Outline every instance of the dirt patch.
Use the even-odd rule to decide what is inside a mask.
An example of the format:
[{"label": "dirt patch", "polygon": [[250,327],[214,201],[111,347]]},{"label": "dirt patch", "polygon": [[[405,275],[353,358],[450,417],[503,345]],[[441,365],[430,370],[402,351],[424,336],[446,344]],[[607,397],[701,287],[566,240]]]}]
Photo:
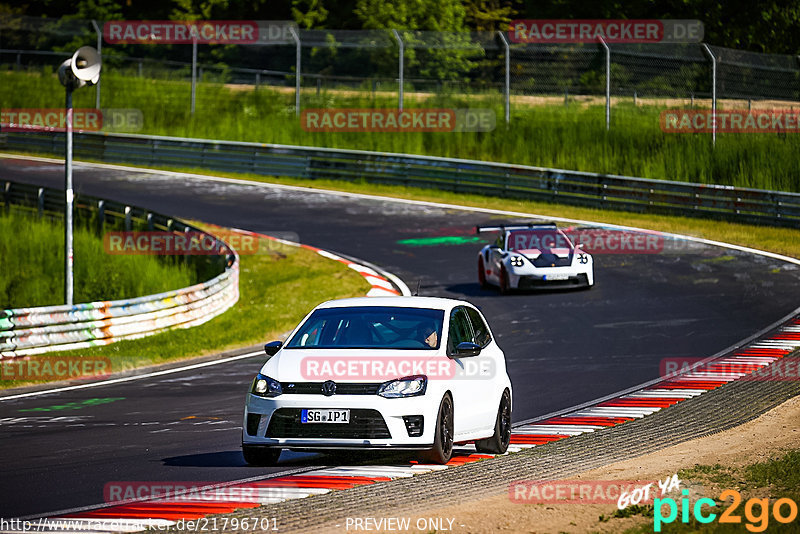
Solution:
[{"label": "dirt patch", "polygon": [[[604,95],[509,95],[510,104],[529,106],[553,106],[576,105],[582,108],[605,105]],[[718,109],[737,110],[749,109],[758,110],[784,109],[793,111],[800,103],[796,101],[759,99],[755,100],[739,99],[718,99]],[[701,108],[711,108],[711,98],[669,97],[639,97],[635,100],[636,106],[652,106],[674,108],[694,107]],[[353,98],[369,96],[372,92],[365,90],[332,89],[327,88],[322,91],[343,98]],[[455,97],[468,97],[473,101],[496,101],[504,96],[501,90],[496,93],[476,94],[454,94]],[[436,97],[436,93],[417,91],[404,93],[404,100],[409,101],[423,101]],[[284,94],[295,94],[295,88],[288,86],[261,85],[261,87]],[[634,103],[633,95],[629,96],[611,96],[611,106]],[[237,92],[254,90],[254,86],[249,84],[225,84],[226,88]],[[377,96],[396,98],[396,93],[389,91],[377,91]],[[305,87],[301,89],[301,94],[317,94],[317,89]]]}]

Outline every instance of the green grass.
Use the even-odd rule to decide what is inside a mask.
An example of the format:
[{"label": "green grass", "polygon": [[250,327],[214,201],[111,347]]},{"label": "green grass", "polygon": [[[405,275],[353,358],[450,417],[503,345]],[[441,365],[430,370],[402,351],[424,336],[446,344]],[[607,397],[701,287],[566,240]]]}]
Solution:
[{"label": "green grass", "polygon": [[[676,498],[679,509],[678,516],[674,522],[663,526],[662,533],[736,533],[762,531],[755,528],[762,523],[758,506],[754,507],[752,520],[745,515],[747,501],[751,498],[766,498],[770,500],[769,515],[766,519],[766,532],[800,532],[800,522],[796,519],[790,524],[780,524],[772,514],[772,505],[778,498],[788,498],[800,505],[800,450],[793,450],[763,462],[755,463],[739,468],[720,465],[697,465],[692,468],[680,471],[679,476],[683,483],[702,484],[711,484],[720,489],[710,494],[706,492],[701,496],[715,500],[716,507],[703,507],[703,514],[716,513],[717,517],[715,521],[707,524],[701,524],[695,520],[690,509],[690,522],[685,524],[680,519],[680,500]],[[724,502],[719,500],[720,493],[726,489],[733,489],[739,491],[742,497],[741,502],[732,515],[741,517],[741,524],[719,524],[719,517],[731,504],[731,500]],[[643,534],[653,532],[653,520],[649,519],[636,527],[625,530],[628,534]],[[609,517],[601,516],[600,522],[609,522],[618,517],[628,517],[641,511],[636,511],[629,514],[617,514],[616,512]],[[652,506],[648,506],[649,510],[642,510],[645,517],[653,517]],[[781,512],[785,515],[789,513],[789,507],[784,505]],[[692,505],[699,496],[691,498],[690,505]],[[747,528],[748,523],[755,531]],[[667,513],[666,505],[663,512]]]},{"label": "green grass", "polygon": [[[105,346],[79,350],[48,353],[41,357],[109,357],[114,372],[240,348],[272,340],[294,327],[317,304],[331,299],[365,295],[370,285],[358,274],[341,263],[324,258],[313,252],[293,247],[277,248],[272,243],[269,254],[242,255],[240,261],[240,299],[234,307],[205,324],[188,329],[177,329],[140,339],[124,341]],[[0,381],[0,389],[30,384],[22,381]]]},{"label": "green grass", "polygon": [[[64,304],[64,233],[62,220],[39,218],[25,211],[13,209],[8,212],[0,211],[0,308],[4,309]],[[116,300],[163,292],[192,285],[198,281],[195,271],[183,262],[171,262],[167,259],[150,256],[110,255],[105,252],[102,239],[85,228],[76,227],[74,231],[74,302],[79,303],[103,300]]]},{"label": "green grass", "polygon": [[[711,147],[710,134],[666,134],[659,128],[659,106],[621,103],[613,107],[611,132],[605,132],[604,106],[514,104],[511,126],[505,127],[500,95],[489,96],[448,94],[407,99],[406,107],[494,108],[498,116],[498,128],[489,133],[363,133],[305,132],[295,116],[293,91],[238,89],[210,83],[198,84],[196,115],[189,113],[190,89],[188,82],[127,77],[111,70],[102,75],[102,107],[141,109],[145,120],[141,133],[150,134],[400,152],[486,160],[665,179],[792,191],[800,191],[800,137],[789,134],[719,134],[715,151]],[[54,75],[44,72],[0,72],[0,98],[4,108],[63,107],[63,90]],[[358,93],[331,90],[317,95],[313,91],[303,92],[302,108],[395,108],[397,103],[394,93]],[[75,107],[94,107],[94,89],[82,89],[74,93]]]},{"label": "green grass", "polygon": [[772,486],[781,491],[789,491],[800,492],[800,450],[795,450],[787,453],[782,456],[749,466],[745,473],[749,483],[763,487]]},{"label": "green grass", "polygon": [[733,487],[737,482],[737,478],[731,470],[719,464],[712,465],[696,465],[689,469],[681,470],[678,474],[680,479],[684,480],[688,479],[693,480],[699,478],[726,487]]}]

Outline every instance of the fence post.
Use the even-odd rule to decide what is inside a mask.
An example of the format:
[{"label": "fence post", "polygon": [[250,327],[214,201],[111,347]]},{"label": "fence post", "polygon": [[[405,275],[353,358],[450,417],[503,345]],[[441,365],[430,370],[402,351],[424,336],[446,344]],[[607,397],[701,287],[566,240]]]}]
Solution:
[{"label": "fence post", "polygon": [[296,44],[296,77],[295,92],[296,90],[295,100],[296,116],[300,116],[300,104],[301,76],[301,69],[302,65],[301,60],[301,41],[298,33],[293,26],[289,26],[289,29]]},{"label": "fence post", "polygon": [[66,89],[66,102],[65,165],[65,214],[64,219],[65,241],[65,304],[73,306],[73,275],[74,259],[73,236],[73,210],[74,200],[72,164],[73,156],[73,113],[72,88],[69,84]]},{"label": "fence post", "polygon": [[124,209],[125,220],[124,221],[124,227],[126,232],[130,232],[132,229],[131,211],[131,207],[129,206],[125,206]]},{"label": "fence post", "polygon": [[706,43],[702,43],[703,49],[710,59],[712,64],[712,147],[715,147],[717,130],[717,126],[716,111],[717,107],[716,78],[716,71],[717,61],[715,56]]},{"label": "fence post", "polygon": [[403,111],[403,102],[404,98],[403,94],[404,76],[404,44],[399,34],[396,29],[391,29],[398,43],[399,49],[399,59],[398,63],[399,69],[399,95],[398,106],[399,110]]},{"label": "fence post", "polygon": [[606,100],[605,110],[606,130],[609,131],[610,127],[610,62],[610,49],[602,36],[598,36],[599,40],[605,51],[605,62],[606,72],[605,76],[606,80],[605,94]]},{"label": "fence post", "polygon": [[192,61],[191,84],[191,114],[194,114],[195,110],[196,98],[197,67],[197,36],[196,34],[193,35],[192,50]]},{"label": "fence post", "polygon": [[[93,19],[91,22],[97,35],[97,48],[98,56],[102,57],[102,44],[103,40],[102,36],[102,32],[96,20]],[[101,105],[101,82],[99,78],[95,85],[96,89],[96,109],[99,110]],[[106,65],[106,69],[108,68]]]},{"label": "fence post", "polygon": [[97,227],[98,234],[102,236],[103,232],[105,215],[105,200],[98,200],[98,214],[97,221],[98,229]]},{"label": "fence post", "polygon": [[[797,54],[796,59],[798,63],[799,68],[800,66],[800,55],[798,55]],[[798,94],[798,98],[800,98],[800,94]]]},{"label": "fence post", "polygon": [[498,31],[498,34],[502,41],[505,49],[505,74],[504,97],[505,119],[506,124],[509,124],[510,120],[510,46],[506,37],[502,31]]},{"label": "fence post", "polygon": [[44,207],[44,195],[45,189],[40,187],[38,188],[37,197],[38,216],[40,219],[43,215]]}]

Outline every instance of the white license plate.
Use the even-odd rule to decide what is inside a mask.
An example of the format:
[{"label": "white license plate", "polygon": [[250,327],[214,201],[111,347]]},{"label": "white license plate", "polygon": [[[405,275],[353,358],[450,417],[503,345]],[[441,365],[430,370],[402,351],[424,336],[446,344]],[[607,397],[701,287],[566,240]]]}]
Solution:
[{"label": "white license plate", "polygon": [[549,274],[544,276],[544,280],[549,281],[565,280],[569,279],[569,274],[559,273],[557,274]]},{"label": "white license plate", "polygon": [[350,410],[332,409],[323,409],[319,410],[311,409],[303,409],[301,412],[301,423],[350,423]]}]

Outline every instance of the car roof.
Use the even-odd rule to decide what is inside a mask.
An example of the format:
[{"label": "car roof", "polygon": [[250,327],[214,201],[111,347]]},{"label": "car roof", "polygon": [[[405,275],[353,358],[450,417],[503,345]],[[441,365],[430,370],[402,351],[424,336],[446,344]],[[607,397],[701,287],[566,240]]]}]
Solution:
[{"label": "car roof", "polygon": [[426,308],[430,309],[449,310],[456,306],[470,304],[464,301],[453,299],[438,297],[410,296],[391,296],[389,297],[358,297],[333,300],[322,303],[317,308],[355,307],[362,306],[393,307]]},{"label": "car roof", "polygon": [[512,231],[538,229],[558,229],[556,222],[541,221],[543,222],[511,222],[499,224],[478,225],[476,228],[476,233],[489,232],[502,232],[505,234]]}]

